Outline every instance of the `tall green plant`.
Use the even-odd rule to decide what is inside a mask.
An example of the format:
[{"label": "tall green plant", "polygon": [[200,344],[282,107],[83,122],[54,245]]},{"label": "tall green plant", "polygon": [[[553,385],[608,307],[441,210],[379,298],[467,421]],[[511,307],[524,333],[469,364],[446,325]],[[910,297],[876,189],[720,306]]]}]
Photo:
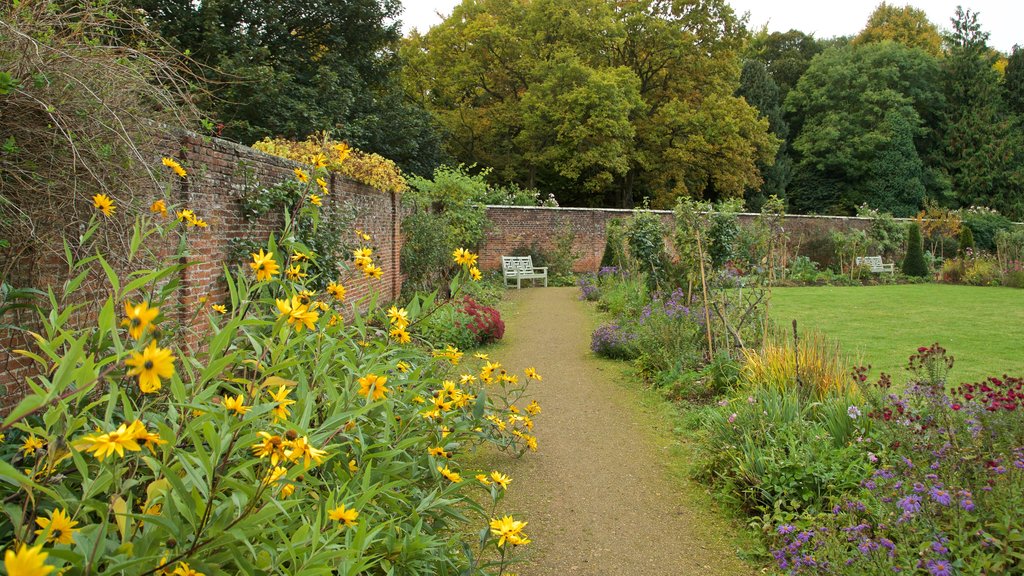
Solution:
[{"label": "tall green plant", "polygon": [[660,218],[657,214],[644,210],[637,210],[627,226],[626,235],[630,251],[630,255],[641,273],[646,274],[650,285],[656,287],[665,279],[667,259],[665,251],[664,238],[665,231]]},{"label": "tall green plant", "polygon": [[921,234],[920,228],[916,222],[910,224],[908,229],[907,246],[907,252],[902,265],[903,272],[909,276],[922,277],[928,276],[929,272],[927,264],[924,257],[923,240]]}]

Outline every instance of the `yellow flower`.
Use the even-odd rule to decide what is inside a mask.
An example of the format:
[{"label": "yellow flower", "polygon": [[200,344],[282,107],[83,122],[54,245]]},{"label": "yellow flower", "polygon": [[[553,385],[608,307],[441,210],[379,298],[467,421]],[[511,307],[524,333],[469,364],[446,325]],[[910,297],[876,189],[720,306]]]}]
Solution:
[{"label": "yellow flower", "polygon": [[276,299],[276,304],[279,311],[279,317],[286,317],[288,324],[294,326],[296,332],[301,332],[304,326],[310,330],[315,330],[315,324],[319,318],[319,313],[309,311],[308,306],[301,303],[299,296],[294,296],[289,300],[284,300]]},{"label": "yellow flower", "polygon": [[75,448],[81,451],[93,452],[98,461],[103,461],[106,457],[115,454],[123,458],[125,450],[132,451],[141,451],[140,447],[135,436],[135,431],[129,429],[127,424],[123,424],[114,431],[108,433],[84,436],[75,442]]},{"label": "yellow flower", "polygon": [[475,477],[478,481],[487,486],[489,486],[491,483],[487,476],[484,474],[477,474]]},{"label": "yellow flower", "polygon": [[537,452],[538,448],[538,443],[536,437],[527,435],[525,437],[527,445],[532,452]]},{"label": "yellow flower", "polygon": [[180,562],[173,572],[173,576],[204,576],[204,574],[193,569],[186,562]]},{"label": "yellow flower", "polygon": [[74,527],[79,523],[72,520],[65,509],[56,509],[51,512],[50,518],[36,518],[36,522],[40,529],[35,531],[38,536],[47,533],[46,541],[50,543],[69,544],[73,543],[73,534],[78,530]]},{"label": "yellow flower", "polygon": [[343,503],[337,507],[328,511],[329,518],[340,523],[340,528],[351,527],[355,527],[357,524],[357,519],[359,515],[359,512],[353,509],[346,509],[345,505]]},{"label": "yellow flower", "polygon": [[394,305],[387,310],[386,314],[389,320],[389,322],[399,328],[404,328],[408,326],[409,322],[407,310],[404,308],[399,308]]},{"label": "yellow flower", "polygon": [[273,252],[265,253],[261,248],[259,253],[251,253],[253,260],[249,265],[254,269],[258,281],[267,281],[273,276],[279,273],[280,267],[273,258]]},{"label": "yellow flower", "polygon": [[373,264],[368,264],[363,268],[364,277],[369,278],[381,279],[383,275],[383,271],[380,267]]},{"label": "yellow flower", "polygon": [[396,365],[396,370],[402,373],[407,373],[411,369],[411,365],[407,362],[403,361],[399,361]]},{"label": "yellow flower", "polygon": [[355,235],[362,240],[367,242],[371,240],[371,236],[360,229],[356,229],[355,231]]},{"label": "yellow flower", "polygon": [[272,400],[278,404],[275,407],[272,411],[275,417],[275,422],[279,420],[286,420],[290,414],[289,406],[297,402],[287,398],[290,393],[290,389],[286,385],[281,385],[276,393],[271,391],[270,395]]},{"label": "yellow flower", "polygon": [[487,361],[483,368],[481,370],[479,375],[481,380],[490,383],[493,372],[501,368],[501,364],[496,362],[494,363]]},{"label": "yellow flower", "polygon": [[100,211],[107,217],[112,216],[116,209],[116,207],[112,199],[108,196],[104,194],[95,194],[92,199],[94,208],[98,209]]},{"label": "yellow flower", "polygon": [[460,483],[462,480],[461,476],[459,473],[451,471],[447,466],[442,467],[437,465],[437,469],[441,474],[442,476],[448,480],[453,483]]},{"label": "yellow flower", "polygon": [[500,519],[492,519],[490,525],[491,533],[499,538],[498,546],[503,547],[506,542],[515,545],[523,545],[530,542],[522,531],[528,523],[514,520],[513,516],[505,516]]},{"label": "yellow flower", "polygon": [[153,321],[159,314],[159,308],[150,308],[147,302],[143,301],[137,304],[133,304],[129,301],[125,301],[125,309],[127,317],[126,321],[129,329],[129,335],[136,340],[140,339],[145,331],[150,327]]},{"label": "yellow flower", "polygon": [[326,451],[315,448],[308,442],[308,436],[295,439],[291,443],[291,448],[285,452],[285,456],[291,461],[296,462],[302,458],[303,464],[307,469],[310,465],[311,461],[316,463],[317,465],[321,464],[327,455]]},{"label": "yellow flower", "polygon": [[348,463],[348,468],[351,473],[356,473],[359,469],[358,465],[355,459],[351,459]]},{"label": "yellow flower", "polygon": [[291,259],[296,262],[308,261],[310,256],[297,250],[292,253]]},{"label": "yellow flower", "polygon": [[163,157],[162,160],[163,165],[167,167],[172,169],[179,177],[184,178],[186,177],[187,173],[179,163],[173,159],[167,157]]},{"label": "yellow flower", "polygon": [[331,295],[338,301],[343,301],[346,295],[346,290],[344,286],[338,283],[330,282],[327,287],[326,291]]},{"label": "yellow flower", "polygon": [[371,373],[364,377],[357,379],[360,386],[359,394],[368,398],[372,398],[374,402],[385,398],[386,393],[391,392],[385,385],[387,381],[387,376],[378,376]]},{"label": "yellow flower", "polygon": [[472,280],[476,281],[480,281],[482,278],[482,272],[475,266],[470,268],[469,272]]},{"label": "yellow flower", "polygon": [[204,228],[208,227],[208,224],[202,219],[197,217],[193,217],[189,222],[189,224],[197,227]]},{"label": "yellow flower", "polygon": [[325,196],[329,194],[329,190],[327,182],[322,178],[316,178],[316,182]]},{"label": "yellow flower", "polygon": [[527,378],[534,379],[541,382],[542,378],[536,371],[533,367],[529,367],[524,370],[524,372]]},{"label": "yellow flower", "polygon": [[478,256],[463,248],[458,248],[453,253],[453,257],[456,264],[470,267],[475,266]]},{"label": "yellow flower", "polygon": [[150,452],[155,454],[156,447],[167,442],[162,439],[159,434],[147,431],[144,424],[140,420],[135,420],[128,428],[128,432],[141,447],[149,448]]},{"label": "yellow flower", "polygon": [[297,281],[308,276],[307,272],[306,274],[297,264],[289,267],[286,271],[286,277],[291,280]]},{"label": "yellow flower", "polygon": [[362,260],[371,260],[373,253],[373,249],[366,247],[360,247],[362,248],[355,249],[353,255],[353,259],[357,261]]},{"label": "yellow flower", "polygon": [[321,197],[316,194],[310,194],[309,196],[309,200],[313,205],[318,206],[322,206],[322,197]]},{"label": "yellow flower", "polygon": [[428,450],[428,455],[436,457],[443,457],[447,458],[448,454],[443,447],[429,447]]},{"label": "yellow flower", "polygon": [[351,150],[346,143],[340,143],[333,146],[333,148],[337,155],[337,162],[342,163],[348,158],[351,153]]},{"label": "yellow flower", "polygon": [[389,336],[399,344],[407,344],[411,342],[411,336],[409,332],[402,328],[395,327],[389,331]]},{"label": "yellow flower", "polygon": [[227,309],[225,305],[221,304],[215,304],[211,306],[213,310],[221,314],[225,314],[227,313]]},{"label": "yellow flower", "polygon": [[261,458],[269,457],[271,461],[271,466],[277,466],[278,463],[286,458],[287,443],[281,436],[273,435],[263,431],[257,433],[264,439],[253,445],[252,449],[256,457]]},{"label": "yellow flower", "polygon": [[4,565],[9,576],[45,576],[56,568],[44,564],[48,554],[42,551],[42,544],[29,548],[24,542],[16,552],[10,549],[5,552]]},{"label": "yellow flower", "polygon": [[304,183],[308,183],[309,179],[309,175],[303,170],[299,168],[295,168],[293,171],[296,177],[300,182]]},{"label": "yellow flower", "polygon": [[325,168],[327,166],[327,162],[326,157],[322,154],[315,154],[311,159],[311,164],[317,169]]},{"label": "yellow flower", "polygon": [[532,416],[536,416],[536,415],[541,413],[541,408],[539,404],[535,399],[526,407],[526,412]]},{"label": "yellow flower", "polygon": [[168,212],[165,201],[163,199],[159,199],[151,204],[150,208],[150,212],[157,214],[167,218]]},{"label": "yellow flower", "polygon": [[175,357],[171,355],[171,350],[158,347],[154,340],[140,353],[133,352],[132,357],[125,362],[131,369],[127,372],[128,376],[138,376],[138,383],[142,393],[152,393],[158,391],[162,385],[160,380],[170,378],[174,372],[174,363]]},{"label": "yellow flower", "polygon": [[501,486],[502,489],[507,489],[508,485],[512,480],[510,477],[497,471],[492,471],[490,475],[491,478],[495,484]]},{"label": "yellow flower", "polygon": [[288,471],[286,468],[280,466],[276,466],[269,470],[263,480],[263,485],[268,485],[276,483],[277,481],[286,476]]},{"label": "yellow flower", "polygon": [[246,414],[251,408],[244,405],[244,397],[241,393],[236,396],[237,397],[225,396],[223,402],[223,406],[226,410],[235,412],[237,415],[242,416]]},{"label": "yellow flower", "polygon": [[288,483],[280,489],[280,497],[285,498],[290,497],[294,492],[296,488],[294,484]]},{"label": "yellow flower", "polygon": [[33,434],[24,440],[21,450],[25,456],[32,455],[37,450],[44,448],[45,444],[44,440],[38,438]]}]

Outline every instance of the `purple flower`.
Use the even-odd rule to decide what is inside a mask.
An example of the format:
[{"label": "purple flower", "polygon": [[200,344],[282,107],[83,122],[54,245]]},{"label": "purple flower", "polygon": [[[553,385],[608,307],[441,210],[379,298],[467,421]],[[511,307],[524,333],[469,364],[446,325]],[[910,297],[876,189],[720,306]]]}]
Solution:
[{"label": "purple flower", "polygon": [[795,527],[790,524],[784,524],[777,527],[777,533],[780,535],[784,535],[789,534],[795,531]]},{"label": "purple flower", "polygon": [[737,417],[737,414],[735,413],[731,413],[727,420],[730,424],[734,423]]},{"label": "purple flower", "polygon": [[855,405],[851,405],[848,409],[847,413],[850,418],[854,420],[861,416],[861,412],[859,408]]},{"label": "purple flower", "polygon": [[931,496],[932,500],[944,506],[949,506],[951,502],[950,494],[947,491],[938,489],[937,487],[933,487],[929,492],[930,497]]},{"label": "purple flower", "polygon": [[879,459],[878,458],[873,452],[868,452],[867,455],[868,458],[871,463],[877,463]]},{"label": "purple flower", "polygon": [[936,553],[940,555],[946,555],[949,551],[942,541],[933,541],[931,545],[931,550]]},{"label": "purple flower", "polygon": [[932,576],[951,576],[952,573],[950,569],[949,563],[943,560],[930,560],[925,563],[925,567]]},{"label": "purple flower", "polygon": [[962,498],[960,501],[960,507],[964,510],[969,512],[974,510],[975,507],[972,499],[968,498]]},{"label": "purple flower", "polygon": [[897,501],[897,505],[907,514],[913,514],[919,512],[921,508],[921,497],[915,494],[911,494]]}]

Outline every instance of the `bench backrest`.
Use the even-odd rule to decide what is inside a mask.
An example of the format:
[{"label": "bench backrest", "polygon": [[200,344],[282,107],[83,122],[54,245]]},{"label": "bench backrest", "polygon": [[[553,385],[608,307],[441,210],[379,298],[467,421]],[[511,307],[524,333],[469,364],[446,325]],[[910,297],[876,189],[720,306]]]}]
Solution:
[{"label": "bench backrest", "polygon": [[883,267],[883,260],[881,256],[866,256],[862,257],[856,257],[856,265],[867,265],[873,267]]},{"label": "bench backrest", "polygon": [[529,274],[533,272],[533,264],[531,256],[513,257],[515,256],[502,256],[502,263],[503,271],[507,274],[512,274],[512,275],[525,273]]}]

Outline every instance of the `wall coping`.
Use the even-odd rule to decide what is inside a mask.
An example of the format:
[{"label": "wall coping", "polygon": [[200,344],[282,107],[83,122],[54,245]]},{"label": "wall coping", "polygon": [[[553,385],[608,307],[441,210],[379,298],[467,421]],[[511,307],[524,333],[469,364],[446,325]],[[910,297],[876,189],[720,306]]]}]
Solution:
[{"label": "wall coping", "polygon": [[[670,210],[643,210],[608,208],[564,207],[502,205],[486,205],[486,209],[511,209],[524,210],[578,212],[601,212],[625,214],[631,214],[635,212],[642,212],[669,215],[675,214]],[[787,214],[783,216],[787,218],[837,220],[870,221],[869,217],[845,216]],[[738,216],[759,217],[761,213],[754,213],[740,212]],[[914,220],[907,218],[898,218],[895,220]]]}]

